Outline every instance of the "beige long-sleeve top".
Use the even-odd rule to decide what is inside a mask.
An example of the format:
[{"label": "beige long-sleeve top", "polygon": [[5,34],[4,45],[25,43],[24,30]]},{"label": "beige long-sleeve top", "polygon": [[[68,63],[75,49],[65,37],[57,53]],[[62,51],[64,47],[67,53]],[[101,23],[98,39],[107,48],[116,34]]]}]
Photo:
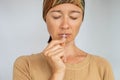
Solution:
[{"label": "beige long-sleeve top", "polygon": [[[105,59],[94,55],[88,54],[86,58],[81,62],[76,64],[71,64],[65,63],[66,67],[66,71],[65,75],[64,80],[114,80],[114,79],[111,67],[110,65]],[[51,75],[52,75],[51,70],[51,69],[44,56],[42,53],[38,53],[40,54],[35,54],[27,56],[24,56],[17,58],[14,64],[13,76],[13,80],[48,80]]]}]

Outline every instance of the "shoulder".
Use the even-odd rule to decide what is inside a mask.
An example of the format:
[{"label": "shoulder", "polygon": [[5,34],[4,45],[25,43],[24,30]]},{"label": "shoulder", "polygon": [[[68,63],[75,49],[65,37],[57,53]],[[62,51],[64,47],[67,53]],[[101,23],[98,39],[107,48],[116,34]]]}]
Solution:
[{"label": "shoulder", "polygon": [[20,80],[22,78],[25,80],[29,80],[27,79],[31,80],[31,76],[33,75],[34,70],[34,68],[35,70],[37,65],[39,68],[39,64],[41,68],[42,63],[41,65],[41,63],[43,59],[42,57],[42,53],[37,53],[39,54],[26,55],[18,57],[15,61],[13,67],[13,79],[18,80]]},{"label": "shoulder", "polygon": [[107,65],[109,64],[109,61],[106,59],[100,56],[95,55],[91,55],[92,61],[93,61],[97,64],[100,65],[104,65],[102,64]]},{"label": "shoulder", "polygon": [[42,62],[43,57],[42,53],[36,53],[38,54],[27,55],[21,56],[16,59],[14,63],[14,66],[18,66],[19,68],[19,66],[22,67],[29,67],[29,65],[34,64],[40,62]]},{"label": "shoulder", "polygon": [[92,65],[95,65],[99,71],[103,73],[108,72],[112,72],[112,67],[109,61],[106,59],[102,57],[95,55],[91,55],[91,61]]},{"label": "shoulder", "polygon": [[109,61],[102,57],[94,55],[91,55],[91,60],[92,66],[93,64],[95,68],[96,66],[96,68],[99,72],[101,76],[104,80],[114,80],[114,74],[113,73],[111,63],[110,65]]},{"label": "shoulder", "polygon": [[21,56],[17,58],[14,63],[14,66],[20,66],[20,64],[23,64],[28,63],[28,56]]}]

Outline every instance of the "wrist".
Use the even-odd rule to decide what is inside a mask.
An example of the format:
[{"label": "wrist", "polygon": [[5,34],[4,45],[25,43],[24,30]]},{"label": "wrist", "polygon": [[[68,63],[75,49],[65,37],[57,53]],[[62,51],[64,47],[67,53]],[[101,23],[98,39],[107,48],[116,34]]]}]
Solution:
[{"label": "wrist", "polygon": [[66,72],[55,72],[57,73],[53,73],[50,79],[51,80],[63,80],[65,73]]}]

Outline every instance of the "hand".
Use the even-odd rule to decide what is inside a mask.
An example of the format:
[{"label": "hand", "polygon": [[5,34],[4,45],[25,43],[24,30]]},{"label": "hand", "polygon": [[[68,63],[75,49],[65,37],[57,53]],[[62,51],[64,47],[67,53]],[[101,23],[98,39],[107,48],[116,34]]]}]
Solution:
[{"label": "hand", "polygon": [[[64,44],[64,40],[55,40],[51,41],[43,52],[43,53],[50,65],[52,69],[53,75],[54,77],[58,76],[59,78],[61,75],[61,78],[64,77],[65,70],[65,66],[64,62],[66,61],[65,58],[64,54],[65,54],[64,46],[61,44]],[[60,78],[56,79],[58,80]]]}]

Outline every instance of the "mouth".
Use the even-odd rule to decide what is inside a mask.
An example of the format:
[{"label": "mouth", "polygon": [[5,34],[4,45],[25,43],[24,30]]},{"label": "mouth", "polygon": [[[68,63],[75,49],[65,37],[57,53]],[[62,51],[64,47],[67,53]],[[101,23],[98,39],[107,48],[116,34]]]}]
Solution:
[{"label": "mouth", "polygon": [[69,33],[63,33],[59,34],[59,37],[62,38],[66,38],[70,37],[71,34]]}]

